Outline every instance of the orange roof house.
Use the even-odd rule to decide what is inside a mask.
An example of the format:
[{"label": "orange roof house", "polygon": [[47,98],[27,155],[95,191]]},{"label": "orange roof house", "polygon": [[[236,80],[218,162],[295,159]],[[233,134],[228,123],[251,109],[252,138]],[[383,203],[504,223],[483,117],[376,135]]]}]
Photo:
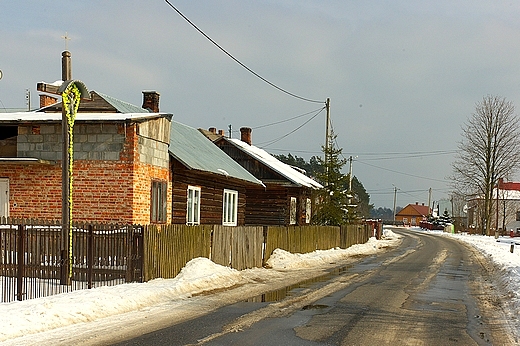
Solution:
[{"label": "orange roof house", "polygon": [[417,226],[421,220],[426,219],[429,214],[430,214],[430,210],[429,206],[425,206],[423,202],[420,206],[417,201],[415,204],[409,204],[395,215],[395,221],[402,221],[406,225]]}]

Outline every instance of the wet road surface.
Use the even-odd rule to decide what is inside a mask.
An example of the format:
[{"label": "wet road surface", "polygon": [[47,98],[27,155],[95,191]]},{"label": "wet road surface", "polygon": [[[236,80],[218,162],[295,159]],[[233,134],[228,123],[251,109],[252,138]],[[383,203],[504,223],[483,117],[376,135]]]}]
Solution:
[{"label": "wet road surface", "polygon": [[248,302],[243,302],[224,307],[213,313],[118,344],[123,345],[477,345],[507,345],[514,344],[503,327],[505,323],[498,309],[489,309],[492,294],[483,283],[490,279],[479,258],[463,244],[449,238],[408,231],[394,231],[405,235],[402,245],[393,250],[365,258],[315,282],[308,282],[287,292],[272,292]]}]

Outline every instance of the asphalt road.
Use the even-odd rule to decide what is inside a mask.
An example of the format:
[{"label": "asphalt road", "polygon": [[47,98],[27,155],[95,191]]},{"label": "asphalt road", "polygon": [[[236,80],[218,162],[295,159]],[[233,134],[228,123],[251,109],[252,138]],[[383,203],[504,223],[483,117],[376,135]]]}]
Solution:
[{"label": "asphalt road", "polygon": [[453,239],[414,232],[394,231],[405,235],[402,246],[376,256],[365,257],[319,282],[304,285],[294,290],[283,299],[269,302],[242,302],[225,307],[207,315],[120,343],[118,345],[287,345],[509,345],[516,344],[505,328],[507,324],[500,309],[500,298],[489,283],[493,278],[487,270],[485,259],[473,250]]}]

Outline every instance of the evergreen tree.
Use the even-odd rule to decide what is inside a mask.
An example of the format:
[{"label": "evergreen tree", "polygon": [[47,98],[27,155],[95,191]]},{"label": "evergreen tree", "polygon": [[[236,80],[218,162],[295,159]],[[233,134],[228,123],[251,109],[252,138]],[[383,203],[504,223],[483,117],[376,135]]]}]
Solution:
[{"label": "evergreen tree", "polygon": [[336,136],[332,134],[328,147],[323,146],[322,149],[324,153],[325,159],[317,158],[318,163],[323,168],[318,172],[316,172],[315,178],[325,187],[317,192],[316,207],[316,211],[313,217],[313,223],[323,225],[341,225],[348,221],[348,205],[347,191],[344,187],[348,187],[349,177],[340,172],[346,163],[346,159],[340,157],[342,149],[334,147],[334,140]]}]

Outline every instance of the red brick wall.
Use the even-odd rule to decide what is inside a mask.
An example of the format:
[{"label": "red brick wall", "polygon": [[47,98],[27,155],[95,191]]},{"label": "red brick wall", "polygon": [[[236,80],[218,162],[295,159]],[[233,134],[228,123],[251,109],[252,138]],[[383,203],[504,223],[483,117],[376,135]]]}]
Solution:
[{"label": "red brick wall", "polygon": [[[135,126],[126,126],[127,140],[119,161],[109,161],[75,160],[73,175],[73,220],[84,221],[130,223],[149,224],[150,220],[151,181],[154,179],[168,182],[168,202],[171,207],[171,182],[169,169],[138,163],[137,144],[137,136]],[[61,220],[61,163],[54,165],[26,164],[10,164],[0,165],[0,177],[9,179],[10,200],[10,216],[20,218],[37,218]],[[168,206],[168,223],[171,219],[171,208]]]}]

